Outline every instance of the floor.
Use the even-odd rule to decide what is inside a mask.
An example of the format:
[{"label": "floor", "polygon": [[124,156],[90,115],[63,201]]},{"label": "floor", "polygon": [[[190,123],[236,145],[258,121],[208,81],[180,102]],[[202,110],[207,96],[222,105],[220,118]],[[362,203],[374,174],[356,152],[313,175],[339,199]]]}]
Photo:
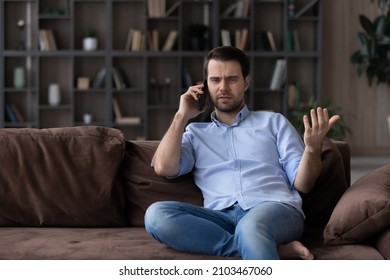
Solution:
[{"label": "floor", "polygon": [[367,173],[381,166],[388,164],[390,164],[390,158],[388,157],[352,157],[351,160],[351,183],[355,182],[357,180],[362,176]]}]

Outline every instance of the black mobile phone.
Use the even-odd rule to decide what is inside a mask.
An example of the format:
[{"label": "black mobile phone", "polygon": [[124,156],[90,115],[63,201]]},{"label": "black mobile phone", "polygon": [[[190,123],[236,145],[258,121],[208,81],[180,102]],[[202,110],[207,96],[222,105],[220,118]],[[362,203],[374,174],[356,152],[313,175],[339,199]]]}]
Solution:
[{"label": "black mobile phone", "polygon": [[203,94],[200,94],[199,96],[198,103],[198,107],[199,111],[201,111],[203,110],[206,103],[206,101],[208,93],[207,79],[205,79],[203,83]]}]

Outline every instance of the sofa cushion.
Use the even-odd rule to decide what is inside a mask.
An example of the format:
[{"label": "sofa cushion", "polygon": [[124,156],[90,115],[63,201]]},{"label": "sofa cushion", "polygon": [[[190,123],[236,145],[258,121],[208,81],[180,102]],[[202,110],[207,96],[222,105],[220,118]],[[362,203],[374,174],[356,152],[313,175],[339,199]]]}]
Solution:
[{"label": "sofa cushion", "polygon": [[128,217],[130,225],[135,226],[144,226],[144,214],[149,205],[157,201],[167,201],[169,200],[186,202],[202,206],[203,200],[200,190],[196,187],[191,174],[172,179],[167,179],[156,174],[151,166],[151,161],[159,142],[157,141],[126,141],[126,152],[121,173],[123,178],[123,182],[125,186],[126,197],[128,202]]},{"label": "sofa cushion", "polygon": [[302,194],[301,195],[303,202],[303,210],[306,216],[306,221],[308,224],[325,226],[329,219],[334,208],[341,197],[348,187],[343,160],[339,150],[334,142],[326,138],[325,138],[322,145],[321,162],[322,160],[322,170],[320,175],[317,180],[313,189],[310,193]]},{"label": "sofa cushion", "polygon": [[324,240],[326,244],[351,244],[361,242],[386,229],[390,224],[390,165],[385,165],[370,172],[364,175],[349,188],[342,197],[336,206],[324,231]]},{"label": "sofa cushion", "polygon": [[390,260],[390,227],[387,228],[387,229],[378,236],[375,246],[379,252],[383,255],[385,259]]},{"label": "sofa cushion", "polygon": [[3,164],[0,170],[0,226],[52,226],[81,227],[104,226],[116,226],[125,224],[123,191],[117,182],[116,178],[124,153],[124,138],[122,132],[115,129],[91,126],[87,127],[54,128],[46,129],[23,128],[17,129],[0,129],[0,159]]}]

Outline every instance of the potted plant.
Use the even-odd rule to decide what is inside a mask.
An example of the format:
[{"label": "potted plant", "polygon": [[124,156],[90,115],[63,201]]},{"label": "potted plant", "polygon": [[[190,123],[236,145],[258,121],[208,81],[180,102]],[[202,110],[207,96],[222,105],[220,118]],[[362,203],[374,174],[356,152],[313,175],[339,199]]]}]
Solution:
[{"label": "potted plant", "polygon": [[88,51],[93,51],[97,49],[98,43],[96,35],[96,31],[90,28],[88,28],[84,30],[83,35],[83,50]]},{"label": "potted plant", "polygon": [[359,32],[358,35],[360,42],[360,48],[352,54],[350,59],[351,63],[356,64],[358,75],[362,75],[365,74],[368,80],[370,87],[376,77],[377,84],[384,83],[390,84],[390,59],[388,56],[390,53],[390,10],[385,16],[385,11],[386,5],[389,0],[378,0],[378,4],[380,12],[380,15],[373,21],[364,15],[359,15],[359,20],[364,32]]},{"label": "potted plant", "polygon": [[[390,85],[390,10],[385,15],[385,11],[388,5],[389,0],[377,0],[379,10],[379,14],[372,22],[366,15],[360,15],[359,20],[363,31],[358,33],[358,37],[360,42],[360,48],[353,53],[350,58],[350,62],[357,65],[357,72],[359,76],[365,75],[368,81],[370,88],[375,80],[377,84],[377,100],[376,119],[377,144],[380,145],[379,141],[381,133],[381,103],[381,92],[384,92],[384,85]],[[373,3],[375,0],[371,0]]]},{"label": "potted plant", "polygon": [[194,50],[204,50],[206,46],[206,35],[208,31],[208,26],[201,24],[193,24],[189,26],[190,41],[191,49]]},{"label": "potted plant", "polygon": [[[290,113],[290,120],[293,125],[301,136],[303,136],[304,131],[303,116],[306,115],[310,116],[310,110],[315,108],[320,107],[326,108],[331,116],[339,114],[340,116],[341,109],[329,103],[322,106],[312,98],[307,104],[301,104],[297,107],[292,109]],[[342,118],[336,122],[332,127],[328,133],[327,137],[334,140],[344,140],[346,136],[350,133],[350,130],[346,124],[344,119]]]}]

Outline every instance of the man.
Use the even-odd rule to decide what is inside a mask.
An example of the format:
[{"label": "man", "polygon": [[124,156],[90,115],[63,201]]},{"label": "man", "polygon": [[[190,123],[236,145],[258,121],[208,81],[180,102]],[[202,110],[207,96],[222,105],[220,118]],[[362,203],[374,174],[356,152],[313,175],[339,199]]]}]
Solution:
[{"label": "man", "polygon": [[248,57],[240,50],[233,47],[218,47],[209,52],[204,65],[204,75],[207,80],[209,96],[215,108],[211,123],[191,123],[183,134],[187,122],[199,114],[198,103],[199,96],[205,92],[203,85],[192,86],[181,96],[179,108],[168,130],[161,141],[153,159],[153,165],[156,173],[163,176],[174,177],[193,172],[195,182],[202,192],[204,199],[204,208],[179,202],[158,202],[151,205],[146,212],[145,221],[146,230],[157,240],[177,250],[193,253],[240,257],[244,259],[268,259],[291,258],[313,259],[313,254],[297,240],[303,232],[304,219],[299,192],[306,193],[311,190],[321,170],[321,142],[333,124],[338,120],[339,116],[329,117],[326,109],[319,108],[311,111],[311,126],[306,115],[303,120],[305,127],[304,144],[292,125],[281,114],[270,112],[250,112],[245,104],[245,94],[250,82]]}]

